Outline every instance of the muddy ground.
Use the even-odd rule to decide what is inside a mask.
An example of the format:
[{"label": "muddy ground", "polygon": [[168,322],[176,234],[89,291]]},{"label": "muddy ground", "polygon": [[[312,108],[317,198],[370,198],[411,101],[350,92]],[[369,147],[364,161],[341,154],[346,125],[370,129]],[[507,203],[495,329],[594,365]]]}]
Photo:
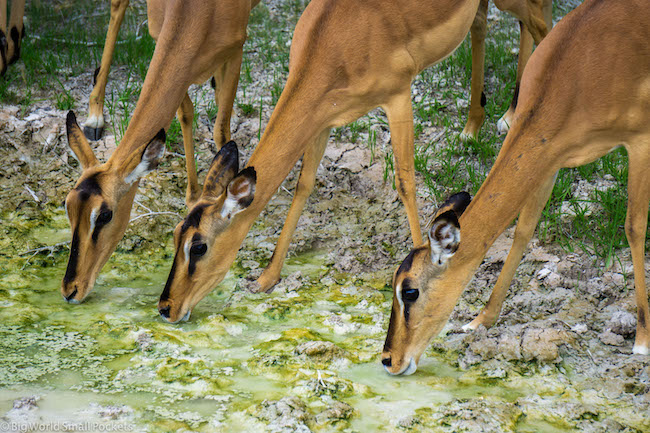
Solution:
[{"label": "muddy ground", "polygon": [[[281,282],[272,294],[250,295],[238,286],[240,278],[259,273],[269,260],[292,197],[298,171],[294,169],[252,228],[226,281],[201,303],[188,324],[168,325],[156,318],[155,305],[173,255],[171,231],[184,213],[185,173],[181,147],[173,147],[158,170],[142,180],[133,211],[134,220],[85,304],[68,306],[60,299],[58,283],[65,270],[70,233],[61,204],[81,170],[68,152],[65,134],[65,112],[54,109],[49,95],[43,93],[29,109],[2,104],[0,114],[0,192],[2,236],[0,240],[0,431],[12,425],[20,431],[27,422],[84,421],[126,426],[136,431],[437,431],[453,432],[552,431],[618,432],[650,431],[650,358],[631,354],[636,320],[632,268],[628,250],[621,250],[607,268],[601,259],[533,239],[517,272],[496,327],[465,333],[460,330],[486,303],[514,235],[511,227],[495,243],[460,300],[443,334],[434,340],[414,377],[386,376],[379,363],[392,297],[389,278],[411,247],[405,213],[391,182],[383,176],[390,135],[385,126],[375,125],[377,144],[372,153],[362,135],[353,143],[345,130],[332,140],[318,171],[317,184],[297,227]],[[242,161],[246,161],[258,142],[259,119],[236,110],[232,123],[233,138],[240,146]],[[212,126],[198,105],[199,123],[195,133],[200,180],[213,154]],[[84,117],[93,72],[89,71],[65,83],[77,103],[80,118]],[[429,192],[418,178],[418,205],[423,223],[436,207]],[[110,129],[94,147],[104,160],[116,144]],[[439,137],[443,127],[430,125],[418,140]],[[254,80],[264,87],[263,71],[253,70]],[[262,128],[270,115],[270,107],[262,113]],[[112,81],[119,81],[120,67],[111,73]]]}]

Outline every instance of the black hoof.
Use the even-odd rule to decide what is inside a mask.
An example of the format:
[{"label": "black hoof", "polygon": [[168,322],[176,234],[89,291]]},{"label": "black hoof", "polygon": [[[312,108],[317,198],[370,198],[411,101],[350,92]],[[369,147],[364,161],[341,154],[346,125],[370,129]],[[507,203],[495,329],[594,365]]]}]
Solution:
[{"label": "black hoof", "polygon": [[84,134],[88,139],[92,141],[96,141],[100,139],[103,133],[103,127],[99,128],[84,127]]}]

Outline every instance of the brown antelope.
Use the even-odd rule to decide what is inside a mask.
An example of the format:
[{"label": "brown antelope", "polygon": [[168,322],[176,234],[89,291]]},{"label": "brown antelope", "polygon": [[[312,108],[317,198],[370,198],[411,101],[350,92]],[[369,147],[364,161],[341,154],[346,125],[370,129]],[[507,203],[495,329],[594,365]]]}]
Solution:
[{"label": "brown antelope", "polygon": [[[499,132],[507,132],[510,123],[516,106],[521,77],[526,64],[532,53],[533,42],[538,45],[552,27],[552,0],[494,0],[495,5],[502,11],[509,12],[520,20],[520,41],[515,89],[512,101],[508,110],[498,121],[497,126]],[[464,140],[471,138],[476,139],[479,131],[485,119],[485,110],[486,98],[484,92],[484,73],[485,39],[487,32],[487,1],[482,1],[471,27],[472,67],[470,108],[467,122],[460,136]]]},{"label": "brown antelope", "polygon": [[393,275],[394,295],[390,322],[381,362],[390,374],[411,374],[416,370],[419,359],[431,339],[439,333],[449,317],[459,297],[490,246],[515,217],[519,216],[512,247],[486,307],[466,328],[491,327],[496,321],[512,277],[552,190],[557,171],[564,167],[575,167],[591,162],[619,146],[624,146],[629,156],[628,192],[628,208],[625,228],[632,255],[638,318],[634,353],[647,355],[650,341],[649,315],[644,266],[644,247],[650,197],[650,48],[647,42],[650,37],[650,10],[645,0],[588,0],[566,16],[544,40],[533,54],[522,77],[521,88],[513,122],[498,157],[487,178],[471,203],[467,194],[456,195],[436,213],[428,233],[429,243],[411,252]]},{"label": "brown antelope", "polygon": [[4,75],[8,66],[18,60],[20,56],[20,49],[22,40],[24,36],[24,26],[23,21],[25,0],[13,0],[11,3],[11,11],[9,21],[7,23],[7,0],[0,0],[0,76]]},{"label": "brown antelope", "polygon": [[[552,27],[551,6],[552,0],[494,0],[495,5],[501,10],[509,12],[520,20],[520,43],[516,85],[512,103],[509,109],[498,122],[499,131],[505,132],[515,107],[520,78],[526,63],[532,52],[533,40],[537,45]],[[94,84],[89,103],[89,115],[84,125],[84,133],[91,140],[100,139],[104,126],[103,107],[108,74],[119,30],[130,0],[112,0],[110,20],[100,66],[96,70],[94,76]],[[472,79],[470,109],[466,125],[461,135],[462,139],[476,138],[485,118],[484,68],[485,39],[487,28],[487,1],[479,9],[471,27],[472,43]],[[214,130],[214,140],[218,147],[229,140],[228,130],[233,101],[235,96],[238,76],[226,76],[222,70],[220,75],[215,75],[215,80],[218,85],[215,95],[220,108]]]},{"label": "brown antelope", "polygon": [[248,167],[254,167],[257,177],[237,181],[238,203],[234,213],[223,205],[228,202],[224,191],[218,200],[211,194],[209,201],[199,200],[174,232],[177,251],[169,277],[160,299],[159,310],[166,321],[175,322],[187,316],[198,302],[224,277],[254,220],[271,198],[294,165],[302,157],[301,173],[291,207],[270,263],[251,288],[252,291],[268,291],[278,282],[291,237],[306,201],[314,186],[316,171],[325,149],[331,128],[349,123],[376,107],[382,107],[387,114],[396,164],[396,182],[398,194],[405,206],[414,245],[423,244],[415,200],[413,119],[410,88],[412,80],[421,70],[449,56],[463,40],[478,13],[486,14],[487,0],[458,1],[444,0],[425,2],[414,0],[372,0],[361,2],[350,0],[315,0],[310,2],[297,24],[291,47],[288,79],[262,138],[248,162]]},{"label": "brown antelope", "polygon": [[[101,137],[104,127],[103,111],[106,85],[119,30],[123,21],[130,0],[111,0],[111,11],[108,29],[100,66],[94,71],[93,88],[89,100],[89,114],[84,126],[84,134],[91,140],[97,140]],[[239,73],[241,62],[241,49],[239,53],[228,55],[230,59],[220,59],[218,66],[213,72],[212,84],[215,88],[215,100],[219,108],[213,133],[216,146],[219,148],[230,139],[230,120],[239,77]],[[150,31],[155,40],[165,8],[171,8],[172,1],[167,0],[148,0],[148,19]],[[258,4],[259,0],[242,1],[238,0],[227,0],[213,1],[215,10],[222,8],[238,8],[243,7],[251,9]],[[184,142],[191,141],[191,129],[184,128],[183,132]],[[229,23],[236,27],[239,23]],[[185,104],[192,102],[187,98]],[[191,7],[187,12],[191,13]]]},{"label": "brown antelope", "polygon": [[[123,235],[129,220],[129,215],[139,178],[156,167],[164,152],[164,128],[168,127],[177,109],[183,133],[188,181],[186,200],[188,207],[196,200],[200,192],[197,182],[192,135],[193,106],[187,92],[189,84],[205,82],[212,75],[220,77],[220,93],[233,95],[237,84],[249,13],[257,0],[183,0],[148,0],[149,29],[157,44],[133,116],[121,142],[106,163],[99,164],[89,144],[77,124],[73,114],[69,114],[67,122],[69,145],[83,166],[83,173],[66,199],[66,208],[73,232],[70,256],[61,289],[63,297],[69,302],[80,303],[92,288],[99,272]],[[230,136],[229,125],[224,123],[220,135],[225,140]],[[229,111],[233,104],[232,99],[224,102],[224,111]]]}]

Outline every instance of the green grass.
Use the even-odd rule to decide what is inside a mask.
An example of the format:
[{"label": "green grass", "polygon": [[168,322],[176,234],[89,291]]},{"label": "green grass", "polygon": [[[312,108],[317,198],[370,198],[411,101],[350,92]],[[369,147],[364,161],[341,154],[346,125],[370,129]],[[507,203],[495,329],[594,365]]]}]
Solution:
[{"label": "green grass", "polygon": [[[512,51],[519,43],[518,25],[512,18],[489,22],[485,65],[486,77],[487,117],[478,139],[463,143],[457,140],[467,118],[471,75],[471,47],[468,38],[453,55],[441,63],[422,72],[413,83],[421,92],[413,100],[415,147],[415,166],[426,187],[424,194],[436,203],[463,189],[474,195],[489,172],[503,141],[496,131],[496,122],[510,104],[516,75],[517,57]],[[0,82],[0,102],[19,106],[22,113],[27,113],[34,102],[49,99],[58,110],[84,110],[86,101],[75,100],[74,93],[65,85],[83,73],[90,78],[100,60],[109,18],[109,1],[80,0],[76,2],[33,0],[27,3],[27,36],[22,47],[22,60],[11,68]],[[627,158],[624,151],[617,151],[595,162],[575,169],[561,171],[549,203],[542,216],[539,235],[543,242],[556,242],[568,251],[579,249],[610,261],[617,250],[627,245],[623,229],[626,205]],[[240,79],[240,94],[235,102],[239,115],[254,118],[262,125],[263,113],[277,103],[288,74],[290,42],[295,25],[308,0],[287,1],[277,13],[272,14],[263,2],[251,14]],[[145,26],[146,10],[144,2],[133,1],[128,10],[118,40],[106,96],[105,112],[109,126],[119,142],[127,127],[155,46]],[[383,159],[386,180],[394,185],[392,149],[385,143],[378,143],[377,131],[389,129],[382,112],[374,111],[347,126],[333,130],[334,139],[364,143],[369,147],[373,161]],[[200,90],[191,94],[196,106],[208,107],[195,115],[194,127],[202,115],[214,122],[218,111],[212,91]],[[580,180],[592,182],[610,175],[614,186],[608,190],[596,191],[586,199],[575,196],[574,189]],[[168,145],[183,146],[180,126],[175,119],[168,132]],[[571,9],[565,2],[556,2],[555,10],[556,18],[565,14]],[[575,217],[564,216],[563,209],[572,209]],[[587,210],[592,203],[598,204],[590,214]]]}]

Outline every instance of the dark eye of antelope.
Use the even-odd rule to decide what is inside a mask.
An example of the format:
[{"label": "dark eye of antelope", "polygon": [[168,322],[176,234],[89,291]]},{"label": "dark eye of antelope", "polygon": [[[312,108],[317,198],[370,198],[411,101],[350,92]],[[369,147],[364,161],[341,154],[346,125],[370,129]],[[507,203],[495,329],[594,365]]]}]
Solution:
[{"label": "dark eye of antelope", "polygon": [[107,210],[102,210],[98,217],[97,216],[96,224],[99,226],[104,225],[111,221],[113,216],[113,212],[111,210],[105,209]]},{"label": "dark eye of antelope", "polygon": [[417,289],[410,288],[406,288],[402,290],[402,297],[404,301],[413,302],[417,300],[419,296],[419,290]]},{"label": "dark eye of antelope", "polygon": [[201,243],[197,244],[193,244],[190,249],[190,256],[195,257],[200,257],[204,255],[207,251],[207,244],[205,243]]}]

